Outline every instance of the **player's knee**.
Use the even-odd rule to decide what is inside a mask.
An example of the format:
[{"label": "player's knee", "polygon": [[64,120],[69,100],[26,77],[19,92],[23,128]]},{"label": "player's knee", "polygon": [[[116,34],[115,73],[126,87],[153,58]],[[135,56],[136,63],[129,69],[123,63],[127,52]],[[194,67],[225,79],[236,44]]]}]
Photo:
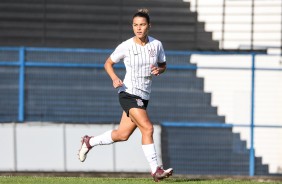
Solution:
[{"label": "player's knee", "polygon": [[154,129],[153,125],[151,123],[149,126],[148,124],[145,128],[144,126],[144,133],[147,135],[153,135]]}]

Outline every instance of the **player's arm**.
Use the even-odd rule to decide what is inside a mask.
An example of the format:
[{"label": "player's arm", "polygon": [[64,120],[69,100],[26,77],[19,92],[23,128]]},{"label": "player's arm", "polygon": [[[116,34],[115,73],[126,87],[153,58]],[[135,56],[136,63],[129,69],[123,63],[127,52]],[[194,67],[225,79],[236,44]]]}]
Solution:
[{"label": "player's arm", "polygon": [[157,66],[152,65],[151,68],[151,72],[152,74],[157,76],[160,75],[160,74],[165,72],[166,68],[166,62],[162,62],[164,63],[158,63],[158,66]]},{"label": "player's arm", "polygon": [[164,63],[158,63],[158,65],[160,73],[164,73],[166,70],[166,62],[162,62]]},{"label": "player's arm", "polygon": [[113,87],[116,88],[120,87],[124,84],[123,83],[120,79],[116,74],[114,70],[114,67],[113,67],[115,63],[112,61],[110,57],[106,60],[106,61],[104,65],[104,67],[108,75],[109,75],[113,82]]}]

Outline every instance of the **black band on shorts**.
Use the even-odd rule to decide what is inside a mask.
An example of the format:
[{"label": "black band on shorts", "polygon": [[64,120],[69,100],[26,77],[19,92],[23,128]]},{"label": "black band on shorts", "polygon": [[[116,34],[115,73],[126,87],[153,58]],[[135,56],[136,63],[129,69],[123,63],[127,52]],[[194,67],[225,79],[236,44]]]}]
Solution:
[{"label": "black band on shorts", "polygon": [[146,100],[142,99],[138,96],[130,94],[126,92],[123,91],[119,93],[119,101],[121,106],[126,113],[129,118],[129,110],[132,108],[137,108],[146,109],[148,105],[149,100]]}]

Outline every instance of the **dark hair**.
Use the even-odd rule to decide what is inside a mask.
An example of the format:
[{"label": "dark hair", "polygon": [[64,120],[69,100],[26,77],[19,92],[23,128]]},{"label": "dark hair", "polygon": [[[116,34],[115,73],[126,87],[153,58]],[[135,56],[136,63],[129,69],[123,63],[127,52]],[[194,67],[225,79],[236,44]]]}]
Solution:
[{"label": "dark hair", "polygon": [[148,9],[138,9],[138,10],[133,16],[133,18],[138,17],[142,17],[146,18],[146,19],[148,23],[149,24],[150,24],[150,20],[149,13]]}]

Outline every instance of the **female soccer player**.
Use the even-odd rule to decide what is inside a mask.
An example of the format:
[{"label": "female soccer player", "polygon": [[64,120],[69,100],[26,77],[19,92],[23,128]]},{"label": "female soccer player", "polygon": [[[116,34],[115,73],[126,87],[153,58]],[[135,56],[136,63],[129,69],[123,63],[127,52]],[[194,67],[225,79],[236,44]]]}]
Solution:
[{"label": "female soccer player", "polygon": [[[80,151],[78,155],[81,162],[85,160],[88,152],[94,147],[98,145],[106,145],[121,141],[126,141],[138,126],[142,135],[142,148],[149,163],[154,181],[159,181],[172,175],[173,169],[171,168],[165,170],[160,166],[158,165],[157,156],[154,144],[153,135],[153,126],[148,116],[146,109],[149,101],[152,81],[152,75],[158,76],[166,70],[166,57],[161,42],[147,35],[151,26],[149,14],[147,9],[141,9],[133,15],[133,31],[135,36],[121,43],[110,56],[106,61],[104,66],[106,71],[112,80],[114,88],[118,88],[119,98],[120,104],[123,109],[122,117],[119,126],[116,130],[110,130],[98,136],[90,136],[86,135],[82,138]],[[126,74],[123,81],[117,76],[113,67],[113,66],[121,60],[123,60],[126,68]]]}]

